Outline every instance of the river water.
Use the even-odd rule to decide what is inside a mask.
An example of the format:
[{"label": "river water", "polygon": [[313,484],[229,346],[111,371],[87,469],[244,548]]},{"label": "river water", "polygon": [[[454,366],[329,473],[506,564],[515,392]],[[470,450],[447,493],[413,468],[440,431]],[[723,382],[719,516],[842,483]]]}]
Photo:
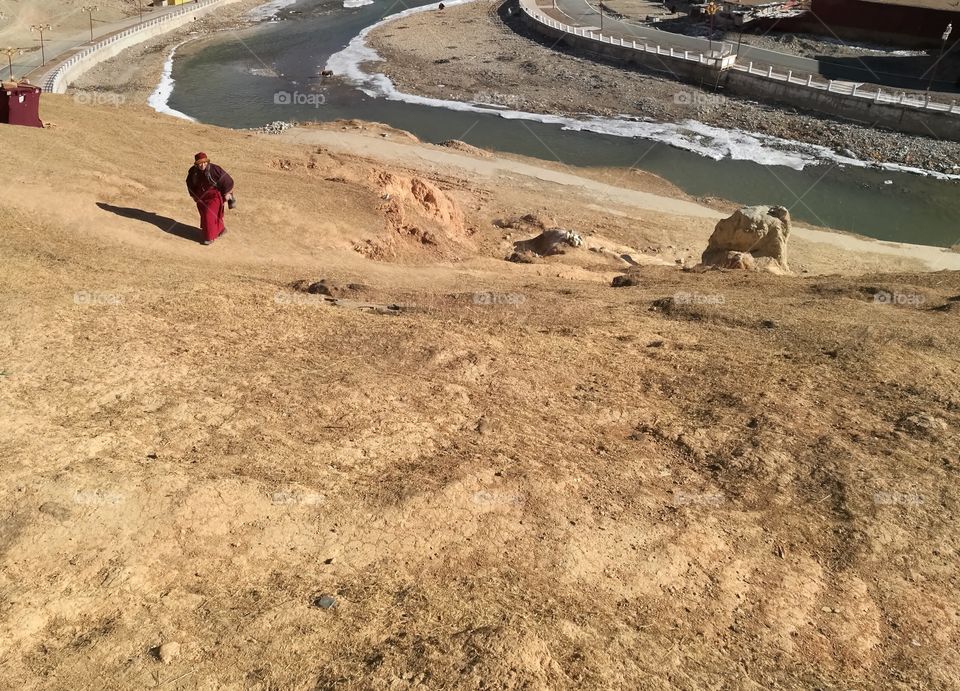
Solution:
[{"label": "river water", "polygon": [[[266,22],[239,32],[227,32],[181,47],[173,66],[174,87],[168,106],[203,122],[234,128],[256,127],[276,120],[319,121],[352,118],[382,122],[409,131],[429,143],[457,138],[480,147],[556,161],[573,166],[634,167],[660,175],[691,195],[720,197],[743,203],[783,204],[796,219],[887,240],[943,246],[960,242],[956,196],[959,183],[905,172],[862,168],[830,161],[803,165],[803,156],[784,153],[740,133],[728,133],[710,128],[676,131],[676,127],[642,123],[603,122],[590,125],[595,131],[575,131],[569,122],[542,122],[489,108],[480,113],[371,96],[352,84],[315,78],[333,54],[339,53],[365,28],[398,11],[428,4],[418,0],[402,5],[384,0],[351,9],[329,0],[304,0],[280,13],[284,21]],[[648,136],[616,136],[605,132],[642,133]]]}]

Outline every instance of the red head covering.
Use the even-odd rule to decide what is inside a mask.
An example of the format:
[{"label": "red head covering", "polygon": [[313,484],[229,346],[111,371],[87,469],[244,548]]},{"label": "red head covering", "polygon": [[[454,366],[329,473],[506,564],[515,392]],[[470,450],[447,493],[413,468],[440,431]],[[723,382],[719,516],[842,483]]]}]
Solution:
[{"label": "red head covering", "polygon": [[200,152],[195,155],[195,165],[200,163],[209,160],[206,153]]}]

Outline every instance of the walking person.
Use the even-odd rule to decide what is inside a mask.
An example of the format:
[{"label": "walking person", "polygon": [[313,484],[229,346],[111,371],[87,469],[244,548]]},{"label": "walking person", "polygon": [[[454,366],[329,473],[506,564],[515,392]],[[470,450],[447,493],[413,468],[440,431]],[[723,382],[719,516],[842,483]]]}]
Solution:
[{"label": "walking person", "polygon": [[208,245],[227,231],[224,225],[224,202],[229,199],[232,209],[234,180],[222,167],[210,162],[208,157],[204,152],[195,154],[195,162],[188,172],[186,183],[191,198],[196,202],[200,216],[200,222],[204,245]]}]

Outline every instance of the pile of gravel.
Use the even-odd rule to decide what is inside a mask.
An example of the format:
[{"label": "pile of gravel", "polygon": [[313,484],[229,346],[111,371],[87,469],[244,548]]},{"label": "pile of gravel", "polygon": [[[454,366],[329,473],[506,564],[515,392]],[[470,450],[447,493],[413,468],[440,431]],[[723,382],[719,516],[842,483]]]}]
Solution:
[{"label": "pile of gravel", "polygon": [[257,128],[251,128],[252,131],[268,134],[281,134],[286,130],[296,125],[296,123],[280,121],[276,121]]}]

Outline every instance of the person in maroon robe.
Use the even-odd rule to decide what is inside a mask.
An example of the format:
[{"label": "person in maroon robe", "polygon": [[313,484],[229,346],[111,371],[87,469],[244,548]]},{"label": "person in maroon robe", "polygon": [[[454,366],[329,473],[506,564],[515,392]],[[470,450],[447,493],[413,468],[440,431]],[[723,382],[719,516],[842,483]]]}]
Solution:
[{"label": "person in maroon robe", "polygon": [[230,175],[221,167],[210,162],[206,154],[201,152],[195,155],[195,162],[188,172],[186,183],[191,198],[196,202],[200,216],[200,223],[203,236],[203,244],[207,245],[228,231],[224,225],[224,206],[225,200],[232,197],[234,182]]}]

